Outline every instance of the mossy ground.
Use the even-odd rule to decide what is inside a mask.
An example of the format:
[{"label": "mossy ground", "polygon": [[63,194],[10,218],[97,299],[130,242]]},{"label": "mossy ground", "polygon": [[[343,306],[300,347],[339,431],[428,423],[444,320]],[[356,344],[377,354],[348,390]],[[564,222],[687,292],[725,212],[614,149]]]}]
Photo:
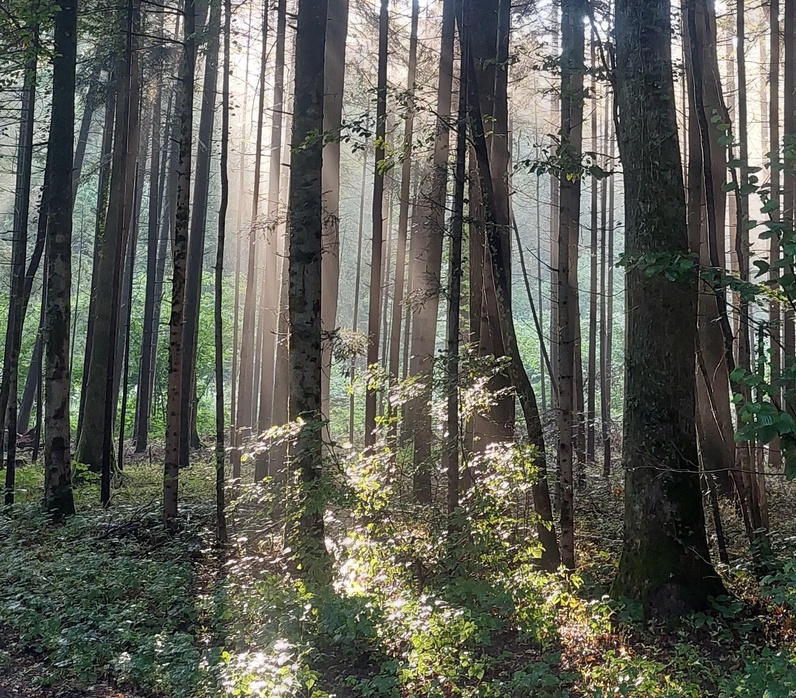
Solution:
[{"label": "mossy ground", "polygon": [[162,474],[158,463],[130,463],[108,511],[100,509],[94,476],[85,473],[77,494],[78,515],[64,525],[51,526],[36,506],[40,469],[29,465],[20,469],[20,503],[0,516],[0,696],[165,696],[177,698],[224,696],[364,697],[371,696],[507,696],[772,697],[796,695],[796,640],[792,609],[796,600],[796,566],[788,562],[796,545],[789,513],[790,486],[774,483],[770,496],[780,564],[761,582],[750,572],[741,530],[729,505],[725,507],[725,524],[734,547],[733,567],[722,571],[735,598],[719,599],[710,611],[683,618],[678,627],[639,622],[634,606],[606,598],[621,544],[621,487],[618,480],[590,479],[578,498],[579,570],[570,576],[537,573],[529,556],[514,555],[515,564],[478,546],[480,533],[473,533],[473,550],[459,551],[451,562],[427,521],[396,517],[384,528],[349,516],[330,516],[329,535],[337,559],[335,587],[315,594],[288,573],[280,546],[279,525],[270,520],[271,495],[267,489],[243,487],[230,513],[233,545],[223,552],[213,544],[213,467],[199,464],[183,471],[181,497],[184,527],[173,537],[162,529],[158,509]]}]

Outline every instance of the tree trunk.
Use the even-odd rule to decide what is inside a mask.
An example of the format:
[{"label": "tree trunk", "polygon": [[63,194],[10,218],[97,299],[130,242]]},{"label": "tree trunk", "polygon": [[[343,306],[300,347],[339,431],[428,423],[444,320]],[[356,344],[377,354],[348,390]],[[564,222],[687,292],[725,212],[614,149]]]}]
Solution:
[{"label": "tree trunk", "polygon": [[[598,336],[597,331],[597,299],[598,271],[597,267],[598,249],[598,178],[592,173],[590,184],[590,277],[588,332],[587,404],[586,413],[586,466],[593,466],[595,462],[596,439],[595,427],[596,415],[597,355]],[[592,76],[591,85],[592,100],[591,129],[591,149],[593,153],[598,153],[598,102],[596,77]],[[591,65],[593,70],[597,70],[594,42],[593,38],[591,48]],[[581,483],[585,472],[585,468],[580,468]]]},{"label": "tree trunk", "polygon": [[[280,272],[282,260],[277,253],[278,244],[281,171],[281,151],[283,132],[285,42],[286,38],[286,0],[279,0],[277,7],[276,59],[274,83],[272,118],[269,152],[269,187],[266,230],[268,237],[266,251],[266,264],[263,283],[264,291],[261,313],[263,348],[263,363],[260,386],[260,408],[258,416],[258,428],[261,433],[273,427],[273,413],[276,358],[276,337],[278,329]],[[256,453],[255,480],[259,482],[266,474],[272,474],[269,462],[272,454],[270,450]]]},{"label": "tree trunk", "polygon": [[[792,140],[796,135],[796,3],[784,2],[784,25],[783,118],[783,153],[784,175],[782,179],[783,195],[782,216],[792,230],[796,221],[796,158],[793,151]],[[796,338],[794,334],[794,311],[786,305],[783,314],[783,355],[782,368],[786,370],[792,366],[796,353]],[[793,381],[788,381],[784,392],[794,389]],[[783,400],[788,401],[783,394]]]},{"label": "tree trunk", "polygon": [[185,314],[183,330],[182,395],[182,416],[180,446],[180,465],[185,466],[189,464],[192,435],[196,421],[196,378],[199,318],[206,231],[213,135],[215,116],[221,17],[221,5],[218,0],[210,3],[210,13],[206,30],[205,65],[201,112],[199,124],[192,212],[187,257],[185,300]]},{"label": "tree trunk", "polygon": [[224,249],[226,241],[226,221],[229,197],[228,156],[229,130],[229,114],[231,58],[231,33],[232,15],[231,0],[224,0],[224,65],[221,97],[222,113],[220,168],[221,192],[218,220],[218,232],[216,253],[214,319],[215,332],[214,337],[215,352],[216,424],[215,460],[216,464],[216,523],[217,539],[220,544],[226,544],[228,540],[225,507],[225,451],[224,446],[225,430],[223,328],[222,322]]},{"label": "tree trunk", "polygon": [[[480,93],[472,54],[470,53],[467,86],[469,111],[472,124],[472,134],[477,161],[480,187],[485,214],[484,218],[488,245],[488,257],[494,279],[503,345],[510,360],[509,367],[511,380],[523,411],[529,444],[534,448],[534,460],[537,470],[537,478],[532,487],[534,506],[538,518],[537,533],[542,549],[541,565],[547,570],[556,570],[561,560],[552,519],[552,510],[548,486],[544,438],[535,395],[519,352],[509,298],[510,283],[507,269],[501,261],[507,253],[503,246],[505,237],[500,228],[505,225],[499,218],[499,210],[494,201],[493,176],[490,170],[490,158],[484,134],[484,125],[480,103]],[[469,48],[468,36],[461,42]]]},{"label": "tree trunk", "polygon": [[559,176],[558,272],[557,276],[559,337],[558,348],[558,463],[561,490],[560,513],[562,562],[569,567],[574,567],[574,511],[573,458],[574,416],[577,411],[576,343],[580,332],[577,285],[578,243],[580,216],[584,64],[584,20],[587,10],[581,0],[566,0],[562,3],[561,18],[561,104],[560,157],[562,169]]},{"label": "tree trunk", "polygon": [[[333,136],[324,147],[323,163],[324,221],[324,238],[322,268],[323,295],[322,304],[322,330],[326,338],[336,327],[340,265],[339,255],[340,199],[340,144],[339,133],[341,128],[344,90],[346,43],[348,24],[348,0],[333,0],[329,5],[326,33],[325,61],[324,132]],[[322,412],[328,420],[330,412],[330,384],[332,368],[332,342],[325,338],[323,347],[322,400]]]},{"label": "tree trunk", "polygon": [[55,521],[74,513],[72,482],[70,425],[69,413],[70,379],[68,362],[69,354],[72,221],[72,179],[74,136],[75,84],[77,48],[77,0],[62,0],[55,18],[55,34],[52,85],[52,104],[48,151],[51,162],[51,194],[47,203],[46,266],[46,295],[45,356],[45,465],[44,506]]},{"label": "tree trunk", "polygon": [[297,498],[294,521],[288,524],[287,537],[306,578],[312,582],[326,584],[330,577],[329,561],[324,542],[324,499],[320,489],[322,473],[322,416],[321,276],[323,235],[322,206],[322,171],[323,139],[310,137],[323,131],[324,63],[323,45],[325,40],[327,12],[327,0],[299,0],[296,37],[295,96],[291,146],[293,152],[290,171],[289,218],[289,337],[290,383],[289,416],[291,421],[301,420],[293,451],[291,470],[296,482]]},{"label": "tree trunk", "polygon": [[105,227],[109,190],[114,129],[114,119],[116,110],[117,84],[116,76],[110,75],[106,87],[105,110],[101,146],[96,202],[96,214],[89,305],[87,319],[86,341],[84,351],[82,376],[79,400],[79,408],[75,441],[80,442],[86,409],[87,388],[89,377],[94,331],[97,298],[98,268],[100,261],[100,248]]},{"label": "tree trunk", "polygon": [[[454,188],[451,221],[451,236],[448,279],[448,300],[446,334],[447,363],[446,370],[447,414],[447,440],[443,463],[447,474],[448,489],[447,498],[447,511],[449,518],[449,532],[454,533],[459,525],[456,519],[460,496],[460,469],[459,360],[461,286],[463,259],[464,200],[466,180],[467,132],[467,82],[469,51],[460,26],[460,44],[461,48],[459,96],[454,174]],[[412,34],[416,42],[416,33],[418,2],[414,0]],[[451,536],[449,543],[456,545],[455,537]],[[396,304],[395,313],[400,314],[400,309]]]},{"label": "tree trunk", "polygon": [[[145,452],[148,441],[152,398],[152,377],[155,355],[153,349],[157,342],[158,326],[158,319],[155,315],[155,288],[161,243],[160,236],[159,217],[164,199],[162,185],[165,181],[165,167],[169,149],[165,146],[161,155],[162,84],[158,81],[153,106],[152,124],[147,237],[146,278],[144,308],[136,406],[135,453]],[[171,97],[167,113],[166,126],[170,124],[171,110]],[[165,68],[170,62],[166,61],[161,66]]]},{"label": "tree trunk", "polygon": [[431,172],[428,183],[420,195],[423,208],[419,213],[419,224],[413,232],[412,247],[412,289],[414,300],[411,311],[410,376],[415,377],[422,387],[419,394],[407,407],[405,414],[406,430],[413,440],[414,466],[413,490],[415,499],[422,503],[431,503],[431,448],[433,440],[431,413],[432,377],[441,281],[442,247],[444,238],[452,92],[455,19],[454,0],[443,0],[434,148]]},{"label": "tree trunk", "polygon": [[257,219],[259,212],[260,186],[262,159],[262,137],[264,113],[265,82],[267,55],[268,4],[264,3],[262,23],[262,41],[259,83],[260,87],[258,102],[254,181],[249,239],[247,269],[241,337],[239,378],[237,396],[237,407],[236,428],[248,434],[254,425],[254,364],[256,311],[257,301],[257,279],[256,264],[259,251],[257,239],[260,232],[257,225]]},{"label": "tree trunk", "polygon": [[[361,285],[364,230],[365,197],[366,193],[367,167],[367,150],[363,148],[363,159],[361,175],[361,184],[359,206],[358,241],[357,245],[356,268],[354,290],[353,311],[352,330],[355,335],[359,330],[359,310]],[[349,440],[353,445],[355,436],[355,392],[354,387],[357,357],[352,355],[349,369],[351,386],[349,401]]]},{"label": "tree trunk", "polygon": [[[781,177],[779,112],[780,106],[780,60],[781,52],[779,0],[769,0],[770,42],[769,85],[769,112],[768,116],[769,136],[768,146],[770,154],[770,197],[780,203],[781,191],[780,181]],[[781,310],[779,300],[773,300],[769,302],[770,364],[770,383],[775,386],[779,384],[782,362],[781,354],[782,346]],[[772,235],[769,247],[769,280],[774,281],[779,275],[777,264],[780,258],[779,237]],[[783,463],[778,438],[769,445],[769,458],[772,468],[777,472]],[[781,218],[781,203],[771,214],[772,220],[778,222]],[[779,389],[773,398],[778,406],[782,407],[782,397]]]},{"label": "tree trunk", "polygon": [[[625,496],[624,547],[612,593],[640,601],[647,613],[672,618],[690,610],[708,608],[709,598],[726,592],[709,559],[699,479],[694,414],[694,372],[693,347],[696,340],[696,278],[687,274],[671,282],[664,274],[652,274],[632,263],[626,270],[627,321],[624,430]],[[671,255],[676,260],[689,253],[682,171],[678,146],[671,58],[671,9],[668,2],[651,4],[640,0],[618,0],[616,10],[617,57],[616,64],[617,133],[625,183],[626,250],[630,260],[641,260],[643,255]]]},{"label": "tree trunk", "polygon": [[182,398],[183,326],[184,318],[186,270],[190,207],[190,191],[193,138],[193,106],[196,53],[195,22],[195,0],[185,0],[183,8],[184,38],[182,64],[180,75],[180,97],[178,107],[179,129],[179,153],[177,167],[177,187],[172,256],[172,293],[169,329],[169,354],[163,501],[164,519],[169,526],[173,526],[178,510],[178,484],[180,457],[181,420],[188,416],[181,414]]},{"label": "tree trunk", "polygon": [[[12,237],[11,286],[10,303],[6,332],[3,373],[3,383],[0,396],[0,464],[2,460],[3,429],[7,424],[8,436],[5,484],[5,505],[14,503],[17,432],[19,360],[27,302],[25,291],[26,262],[35,115],[35,104],[39,26],[35,25],[29,28],[30,36],[29,59],[25,62],[17,153],[16,185]],[[8,409],[6,420],[6,404]]]},{"label": "tree trunk", "polygon": [[[417,66],[417,55],[419,8],[419,0],[413,0],[412,7],[407,79],[407,97],[400,193],[393,304],[389,352],[389,372],[391,383],[395,384],[400,379],[399,368],[401,345],[401,333],[403,310],[407,245],[411,191],[413,143],[414,133],[414,97]],[[450,267],[453,274],[460,275],[461,270]],[[458,305],[460,301],[456,298],[457,309],[456,314],[458,323]],[[456,345],[458,350],[458,328],[456,334]],[[460,276],[456,276],[456,280],[460,285]],[[461,238],[456,244],[461,245]],[[449,306],[449,313],[454,312]],[[392,427],[394,435],[396,427]]]},{"label": "tree trunk", "polygon": [[[108,208],[102,237],[99,245],[96,272],[91,282],[97,290],[90,338],[91,350],[84,391],[84,409],[75,457],[78,462],[86,464],[94,471],[101,470],[106,419],[105,410],[115,411],[112,398],[115,390],[108,390],[108,373],[115,373],[115,365],[111,364],[118,334],[118,281],[129,231],[130,213],[132,207],[134,162],[137,151],[136,126],[138,112],[137,93],[138,82],[134,68],[138,55],[131,49],[134,42],[131,25],[136,0],[128,0],[121,15],[122,32],[128,39],[116,70],[118,76],[115,132]],[[104,409],[88,409],[88,405],[95,406],[101,405]]]},{"label": "tree trunk", "polygon": [[[384,177],[383,162],[385,155],[385,144],[387,97],[387,59],[389,22],[388,7],[388,0],[380,0],[377,90],[377,111],[376,115],[374,179],[372,207],[372,228],[371,261],[368,315],[368,339],[367,362],[369,371],[377,368],[379,357],[380,339],[382,267],[384,215]],[[368,387],[366,391],[365,412],[365,446],[373,446],[376,438],[377,394],[375,390]]]}]

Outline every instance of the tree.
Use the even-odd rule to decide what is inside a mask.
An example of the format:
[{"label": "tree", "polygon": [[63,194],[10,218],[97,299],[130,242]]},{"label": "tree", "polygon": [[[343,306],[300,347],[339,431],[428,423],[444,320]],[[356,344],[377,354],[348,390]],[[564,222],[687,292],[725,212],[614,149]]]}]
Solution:
[{"label": "tree", "polygon": [[[384,170],[387,98],[387,61],[389,20],[388,7],[388,0],[381,0],[379,19],[379,37],[376,116],[374,177],[372,209],[371,263],[368,314],[368,339],[367,362],[369,368],[376,368],[379,359],[382,281],[384,211]],[[366,393],[365,416],[365,445],[373,445],[375,441],[377,402],[376,391],[369,387]]]},{"label": "tree", "polygon": [[299,0],[296,32],[294,110],[291,144],[292,153],[289,196],[289,268],[290,420],[298,422],[299,431],[293,447],[291,466],[297,497],[294,522],[288,524],[287,539],[294,549],[306,576],[317,582],[328,581],[329,570],[324,538],[324,498],[320,488],[322,472],[322,362],[321,317],[322,289],[321,279],[323,234],[322,176],[323,142],[317,135],[323,131],[324,57],[327,11],[327,0]]},{"label": "tree", "polygon": [[72,224],[72,176],[74,141],[75,90],[77,50],[77,0],[62,0],[55,16],[55,51],[53,60],[51,121],[48,144],[48,158],[51,164],[50,177],[51,192],[47,205],[46,260],[46,317],[44,345],[45,397],[45,469],[44,504],[54,521],[75,513],[72,486],[71,450],[69,407],[70,391],[69,352]]},{"label": "tree", "polygon": [[625,497],[624,545],[612,594],[640,600],[647,612],[671,617],[689,610],[706,608],[709,597],[724,593],[724,587],[709,560],[699,480],[694,414],[694,364],[692,348],[696,339],[696,278],[687,273],[670,282],[664,274],[649,273],[639,261],[646,255],[656,255],[676,261],[689,254],[683,181],[677,135],[672,68],[670,3],[649,3],[642,0],[618,0],[616,7],[616,43],[615,90],[618,114],[617,136],[623,168],[625,191],[627,329],[626,346],[624,437]]},{"label": "tree", "polygon": [[177,167],[177,186],[172,249],[172,291],[169,327],[169,352],[163,506],[164,519],[168,525],[173,525],[178,512],[178,484],[180,460],[181,420],[189,417],[181,412],[182,402],[183,329],[185,305],[185,287],[190,208],[190,191],[193,139],[193,106],[196,51],[195,25],[196,11],[195,0],[184,0],[183,11],[184,34],[182,64],[180,74],[180,96],[178,108],[179,130],[179,151]]},{"label": "tree", "polygon": [[580,331],[577,285],[577,268],[580,219],[584,61],[584,22],[586,8],[582,0],[567,0],[562,3],[561,20],[562,53],[561,58],[561,108],[559,194],[558,242],[557,257],[558,262],[557,289],[559,334],[558,349],[558,462],[561,496],[560,509],[562,561],[569,567],[574,567],[573,417],[576,410],[576,396],[578,385],[575,376],[579,368],[576,362],[576,344]]}]

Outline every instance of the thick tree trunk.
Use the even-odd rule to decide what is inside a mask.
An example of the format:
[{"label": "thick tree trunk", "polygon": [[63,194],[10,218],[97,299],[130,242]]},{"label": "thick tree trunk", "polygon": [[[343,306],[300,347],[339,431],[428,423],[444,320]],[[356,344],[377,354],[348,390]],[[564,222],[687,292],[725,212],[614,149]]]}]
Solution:
[{"label": "thick tree trunk", "polygon": [[[587,403],[586,412],[586,466],[594,465],[595,461],[597,360],[597,297],[598,275],[597,263],[598,253],[598,223],[599,219],[598,202],[598,178],[592,174],[590,184],[590,248],[589,252],[590,270],[590,279],[588,329]],[[596,78],[592,77],[591,86],[592,98],[591,130],[590,135],[592,152],[598,153],[598,107]],[[597,70],[594,45],[592,41],[590,63],[593,70]],[[581,485],[585,474],[585,468],[580,468]]]},{"label": "thick tree trunk", "polygon": [[56,17],[52,85],[52,104],[48,156],[51,160],[51,194],[47,203],[46,266],[45,383],[45,463],[44,506],[55,521],[74,513],[72,485],[70,423],[69,414],[70,380],[68,361],[69,353],[72,221],[72,175],[74,140],[75,82],[77,47],[77,0],[62,0]]},{"label": "thick tree trunk", "polygon": [[179,151],[177,167],[177,187],[172,250],[172,292],[169,331],[169,354],[163,501],[164,519],[171,527],[178,513],[178,483],[180,458],[181,420],[189,416],[181,414],[182,398],[183,329],[185,302],[185,288],[190,208],[190,191],[193,139],[193,106],[196,53],[195,22],[195,0],[184,0],[183,15],[184,31],[182,65],[180,73],[180,97],[178,105],[179,131]]},{"label": "thick tree trunk", "polygon": [[[724,593],[724,587],[709,560],[699,479],[694,414],[694,376],[693,347],[696,340],[696,278],[688,274],[672,282],[663,274],[650,274],[632,263],[626,270],[627,322],[624,431],[625,495],[624,547],[612,594],[640,600],[647,613],[674,618],[689,610],[707,608],[710,597]],[[616,64],[617,133],[624,173],[626,248],[630,260],[641,260],[643,255],[672,255],[675,260],[689,253],[682,172],[677,135],[672,69],[670,5],[666,2],[652,4],[639,0],[618,0],[616,10],[617,59]]]},{"label": "thick tree trunk", "polygon": [[321,279],[323,232],[322,209],[322,171],[323,141],[317,138],[304,145],[309,135],[323,131],[324,59],[323,47],[326,30],[327,0],[299,0],[296,39],[295,102],[291,143],[293,152],[290,171],[289,218],[289,329],[290,385],[289,414],[291,421],[301,420],[290,465],[297,489],[295,520],[288,524],[287,537],[306,578],[315,583],[327,583],[329,579],[329,562],[324,539],[324,503],[321,491],[322,463],[322,405]]}]

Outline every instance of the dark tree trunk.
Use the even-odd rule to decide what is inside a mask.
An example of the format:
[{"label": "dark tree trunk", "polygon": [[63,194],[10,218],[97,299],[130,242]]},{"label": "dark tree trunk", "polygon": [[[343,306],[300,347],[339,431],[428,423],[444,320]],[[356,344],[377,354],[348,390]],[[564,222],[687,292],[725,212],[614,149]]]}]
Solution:
[{"label": "dark tree trunk", "polygon": [[180,453],[180,465],[186,466],[189,462],[193,428],[196,422],[196,383],[197,349],[200,303],[204,257],[212,150],[212,143],[215,115],[221,16],[221,2],[215,1],[210,4],[209,22],[206,28],[205,67],[201,112],[199,124],[192,211],[187,256],[183,342],[182,382],[181,393],[183,418],[181,424]]},{"label": "dark tree trunk", "polygon": [[303,420],[293,450],[291,469],[297,483],[298,500],[295,521],[288,524],[287,536],[305,575],[313,583],[326,583],[329,579],[329,563],[324,540],[324,501],[320,490],[322,470],[322,432],[321,391],[322,377],[321,315],[322,215],[322,140],[315,138],[305,145],[308,136],[323,130],[324,60],[323,46],[326,32],[327,0],[299,0],[296,39],[295,88],[289,204],[289,304],[290,385],[289,414],[291,421]]},{"label": "dark tree trunk", "polygon": [[[114,357],[118,331],[119,282],[129,230],[134,191],[133,181],[135,158],[138,149],[137,138],[138,103],[137,52],[133,50],[135,39],[132,24],[136,11],[137,0],[128,0],[121,15],[121,25],[126,44],[116,71],[118,75],[116,117],[109,201],[103,234],[99,245],[96,269],[92,282],[97,290],[90,336],[91,350],[84,391],[84,410],[75,455],[77,461],[86,464],[95,471],[101,471],[108,421],[106,412],[116,413],[113,403],[114,389],[109,390],[108,375],[115,375]],[[104,407],[88,409],[88,405]],[[107,462],[106,470],[112,466]]]},{"label": "dark tree trunk", "polygon": [[183,9],[184,37],[182,63],[180,74],[180,97],[178,105],[179,133],[179,151],[177,167],[176,206],[174,213],[174,232],[172,248],[172,292],[169,328],[169,353],[163,505],[165,522],[172,527],[178,513],[178,483],[180,459],[181,421],[189,416],[181,413],[182,399],[183,328],[185,305],[185,287],[189,229],[191,173],[193,142],[193,106],[196,53],[195,22],[196,17],[195,0],[185,0]]},{"label": "dark tree trunk", "polygon": [[[379,41],[377,87],[376,137],[372,210],[371,260],[368,315],[368,337],[367,364],[369,369],[376,367],[379,361],[382,281],[384,211],[384,171],[382,162],[385,156],[384,140],[386,131],[388,36],[389,25],[388,0],[381,0],[379,20]],[[376,438],[377,395],[376,390],[368,388],[366,392],[365,413],[365,446],[373,446]]]},{"label": "dark tree trunk", "polygon": [[45,431],[45,463],[44,506],[55,521],[74,513],[72,479],[69,404],[70,390],[69,353],[72,219],[72,176],[74,141],[75,83],[77,49],[77,0],[62,0],[55,18],[55,35],[52,82],[52,105],[48,152],[51,163],[50,181],[51,194],[47,203],[46,266],[46,312],[44,365],[46,400],[44,421]]},{"label": "dark tree trunk", "polygon": [[[472,134],[478,169],[488,247],[488,257],[494,281],[500,320],[501,338],[509,360],[510,377],[523,412],[529,443],[534,448],[534,461],[537,471],[537,478],[532,487],[534,506],[538,518],[537,533],[543,549],[541,563],[546,570],[556,570],[561,560],[552,519],[552,509],[548,486],[544,438],[535,394],[520,356],[509,297],[510,282],[507,268],[501,261],[508,252],[503,246],[505,236],[501,228],[506,225],[500,218],[500,210],[495,204],[494,179],[490,169],[490,159],[485,137],[476,70],[472,54],[468,58],[469,66],[467,85],[469,112],[472,124]],[[466,36],[463,44],[470,47]]]},{"label": "dark tree trunk", "polygon": [[[632,264],[626,271],[627,322],[624,431],[625,497],[624,547],[612,593],[641,601],[647,613],[671,617],[708,606],[709,597],[724,593],[724,587],[709,560],[699,480],[694,413],[694,370],[693,347],[696,340],[696,278],[690,275],[671,282],[662,274],[652,274]],[[642,0],[618,0],[616,10],[617,59],[616,64],[617,133],[624,173],[626,249],[631,261],[649,254],[684,256],[689,252],[683,181],[677,135],[671,53],[671,9],[667,1],[651,4]]]}]

